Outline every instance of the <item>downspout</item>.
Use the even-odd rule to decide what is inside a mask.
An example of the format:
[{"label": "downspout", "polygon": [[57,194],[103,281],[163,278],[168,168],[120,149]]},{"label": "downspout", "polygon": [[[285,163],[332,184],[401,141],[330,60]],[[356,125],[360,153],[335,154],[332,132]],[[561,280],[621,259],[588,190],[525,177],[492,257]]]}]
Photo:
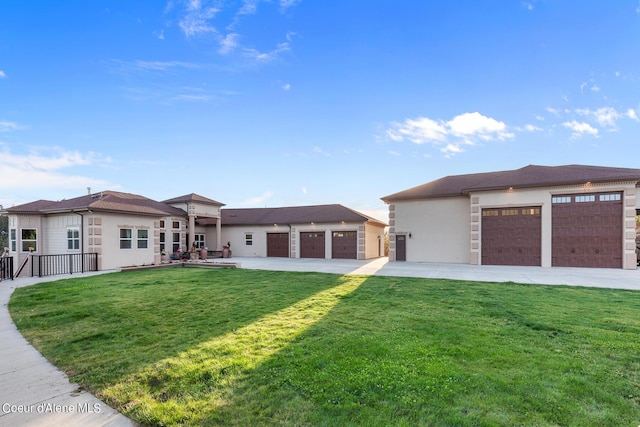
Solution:
[{"label": "downspout", "polygon": [[289,246],[288,248],[289,258],[292,258],[292,251],[291,251],[293,235],[292,237],[292,228],[291,224],[287,224],[287,225],[289,228]]}]

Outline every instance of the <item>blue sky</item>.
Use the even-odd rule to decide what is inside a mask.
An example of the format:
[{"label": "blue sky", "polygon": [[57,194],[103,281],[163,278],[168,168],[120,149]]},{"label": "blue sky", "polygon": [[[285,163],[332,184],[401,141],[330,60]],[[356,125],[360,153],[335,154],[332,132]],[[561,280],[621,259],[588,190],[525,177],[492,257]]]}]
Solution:
[{"label": "blue sky", "polygon": [[386,208],[380,197],[448,175],[520,168],[529,164],[556,165],[573,163],[638,168],[640,164],[640,3],[636,0],[597,1],[593,0],[346,1],[340,0],[43,1],[6,0],[0,3],[0,201],[5,207],[40,199],[57,200],[108,189],[140,194],[159,200],[194,192],[236,208],[340,203],[384,219]]}]

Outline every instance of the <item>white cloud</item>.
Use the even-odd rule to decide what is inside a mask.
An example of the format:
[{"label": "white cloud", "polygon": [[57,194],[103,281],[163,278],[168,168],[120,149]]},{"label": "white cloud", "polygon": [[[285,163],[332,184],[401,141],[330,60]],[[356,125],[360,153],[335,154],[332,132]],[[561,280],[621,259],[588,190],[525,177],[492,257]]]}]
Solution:
[{"label": "white cloud", "polygon": [[227,54],[234,50],[237,47],[238,43],[239,34],[235,33],[228,33],[225,37],[220,39],[220,47],[218,51],[221,54]]},{"label": "white cloud", "polygon": [[316,145],[313,149],[313,152],[319,154],[321,154],[328,157],[328,156],[332,155],[330,153],[317,146]]},{"label": "white cloud", "polygon": [[304,185],[302,188],[302,193],[306,195],[307,193],[308,195],[308,190]]},{"label": "white cloud", "polygon": [[461,114],[448,121],[431,119],[426,117],[420,117],[416,119],[408,119],[401,123],[392,123],[392,127],[386,131],[387,137],[394,141],[399,142],[406,139],[417,144],[429,143],[435,146],[445,144],[441,151],[448,155],[463,152],[461,145],[473,145],[479,141],[506,140],[514,137],[513,133],[508,132],[505,123],[483,115],[477,112]]},{"label": "white cloud", "polygon": [[244,49],[244,56],[250,58],[254,59],[261,62],[269,62],[273,60],[283,53],[290,50],[290,46],[288,42],[282,42],[277,45],[275,49],[269,52],[261,52],[256,49],[252,48],[248,48]]},{"label": "white cloud", "polygon": [[637,120],[637,116],[634,118],[635,110],[630,109],[625,113],[621,113],[612,107],[601,107],[596,110],[584,109],[576,109],[575,112],[581,115],[591,117],[600,125],[611,128],[615,128],[618,120],[624,117],[626,117]]},{"label": "white cloud", "polygon": [[584,135],[588,135],[597,136],[599,132],[597,131],[599,130],[584,122],[570,121],[572,122],[564,122],[562,125],[566,128],[572,130],[572,138],[578,138]]},{"label": "white cloud", "polygon": [[539,127],[532,124],[528,124],[523,127],[516,127],[515,129],[518,131],[534,132],[543,131],[543,129]]},{"label": "white cloud", "polygon": [[0,78],[5,78],[7,77],[6,73],[2,70],[0,70]]},{"label": "white cloud", "polygon": [[87,186],[100,187],[106,187],[110,184],[104,180],[78,175],[73,175],[63,172],[67,169],[79,166],[90,166],[103,163],[107,163],[111,160],[99,154],[91,152],[83,153],[76,151],[67,151],[56,149],[49,149],[43,154],[35,150],[27,154],[13,154],[7,149],[0,151],[0,174],[3,178],[3,184],[12,191],[35,190],[41,191],[54,189],[65,190],[71,188],[83,188]]},{"label": "white cloud", "polygon": [[264,194],[247,199],[240,204],[244,206],[261,205],[268,200],[274,195],[271,191],[266,191]]},{"label": "white cloud", "polygon": [[4,121],[0,121],[0,132],[7,132],[21,129],[21,128],[18,124],[14,122]]},{"label": "white cloud", "polygon": [[633,120],[638,121],[639,121],[639,119],[637,113],[634,109],[629,108],[625,114],[625,116]]},{"label": "white cloud", "polygon": [[280,9],[284,11],[300,3],[301,0],[280,0]]},{"label": "white cloud", "polygon": [[202,2],[198,0],[192,0],[188,2],[187,12],[179,22],[179,26],[185,36],[190,37],[211,33],[216,33],[217,31],[215,27],[211,25],[209,21],[213,19],[221,10],[216,7],[211,7],[203,6]]},{"label": "white cloud", "polygon": [[283,90],[288,91],[291,89],[291,85],[288,83],[286,83],[281,86]]}]

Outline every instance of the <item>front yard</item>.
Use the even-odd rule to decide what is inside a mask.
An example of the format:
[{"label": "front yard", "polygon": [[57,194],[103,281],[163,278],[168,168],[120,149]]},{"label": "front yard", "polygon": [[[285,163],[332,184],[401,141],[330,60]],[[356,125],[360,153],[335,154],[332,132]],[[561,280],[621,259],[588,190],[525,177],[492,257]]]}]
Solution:
[{"label": "front yard", "polygon": [[640,293],[615,290],[465,282],[461,281],[239,270],[177,269],[118,273],[46,283],[16,290],[9,305],[13,320],[28,340],[75,381],[130,417],[142,423],[156,425],[390,425],[471,426],[558,425],[638,426],[640,417]]}]

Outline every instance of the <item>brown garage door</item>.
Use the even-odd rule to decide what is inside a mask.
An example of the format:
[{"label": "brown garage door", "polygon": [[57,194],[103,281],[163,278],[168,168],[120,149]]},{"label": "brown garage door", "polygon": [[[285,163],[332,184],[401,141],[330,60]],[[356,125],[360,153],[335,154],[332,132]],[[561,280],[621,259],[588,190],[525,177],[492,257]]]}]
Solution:
[{"label": "brown garage door", "polygon": [[552,266],[622,268],[622,254],[623,214],[622,194],[618,192],[612,193],[600,193],[565,195],[557,195],[552,197]]},{"label": "brown garage door", "polygon": [[325,232],[300,232],[300,258],[325,258]]},{"label": "brown garage door", "polygon": [[357,231],[338,231],[332,233],[332,258],[347,259],[357,259]]},{"label": "brown garage door", "polygon": [[289,233],[267,233],[267,257],[289,257]]},{"label": "brown garage door", "polygon": [[495,208],[482,210],[481,240],[482,246],[482,265],[518,265],[541,266],[541,207],[533,207]]}]

